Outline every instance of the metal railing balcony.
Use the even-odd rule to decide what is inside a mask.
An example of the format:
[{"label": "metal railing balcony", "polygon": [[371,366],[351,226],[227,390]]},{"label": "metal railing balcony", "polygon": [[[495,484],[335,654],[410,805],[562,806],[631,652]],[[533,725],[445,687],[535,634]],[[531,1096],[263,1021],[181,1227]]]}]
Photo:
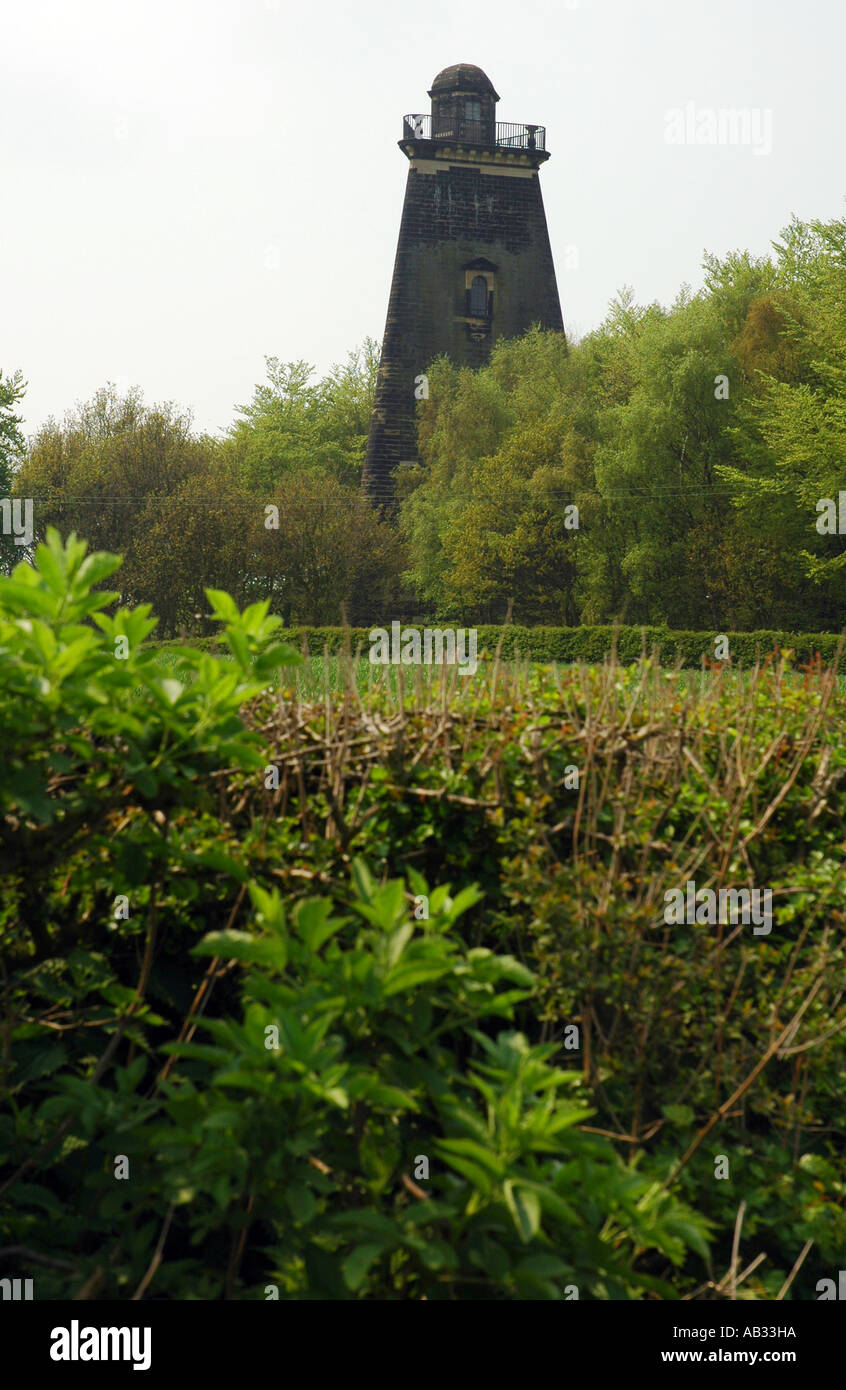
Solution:
[{"label": "metal railing balcony", "polygon": [[403,117],[403,140],[447,141],[491,148],[498,147],[545,151],[545,127],[529,124],[475,121],[442,117],[434,118],[430,115],[410,114]]}]

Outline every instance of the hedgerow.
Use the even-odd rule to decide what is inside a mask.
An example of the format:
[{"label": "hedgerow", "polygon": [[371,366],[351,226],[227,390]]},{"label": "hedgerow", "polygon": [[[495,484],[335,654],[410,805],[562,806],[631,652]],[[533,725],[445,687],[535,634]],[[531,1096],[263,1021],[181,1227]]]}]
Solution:
[{"label": "hedgerow", "polygon": [[[728,639],[726,666],[748,668],[783,656],[793,666],[834,663],[842,638],[836,634],[761,630],[749,632],[682,631],[656,627],[609,626],[555,627],[508,625],[476,625],[478,653],[492,659],[497,653],[507,661],[517,656],[540,663],[601,662],[613,655],[618,662],[627,665],[657,653],[664,665],[695,668],[714,663],[716,638],[722,635]],[[370,627],[290,627],[285,635],[297,650],[316,656],[359,650],[366,658],[371,646]],[[196,644],[207,649],[220,649],[215,639],[196,639]],[[402,623],[402,632],[425,631],[423,625]],[[443,630],[444,624],[430,625]]]},{"label": "hedgerow", "polygon": [[[95,589],[120,563],[52,533],[35,560],[0,582],[0,715],[7,738],[0,778],[0,924],[5,1114],[0,1115],[0,1254],[5,1272],[37,1276],[37,1298],[665,1298],[726,1295],[737,1232],[740,1297],[810,1297],[844,1250],[843,877],[843,698],[831,672],[810,668],[801,680],[773,661],[740,685],[719,669],[686,690],[653,659],[549,671],[491,660],[474,678],[417,669],[401,689],[385,667],[362,698],[351,658],[340,652],[341,689],[310,702],[295,686],[297,656],[261,603],[241,613],[225,593],[208,591],[227,657],[175,646],[163,673],[148,608],[111,612],[113,596]],[[698,887],[757,885],[773,892],[774,920],[768,935],[741,924],[667,926],[663,894],[694,878]]]},{"label": "hedgerow", "polygon": [[[289,855],[282,885],[273,859],[295,848],[290,817],[258,813],[236,789],[261,786],[268,752],[257,722],[273,672],[298,660],[295,651],[273,640],[278,624],[259,603],[240,613],[226,593],[207,591],[230,652],[228,662],[187,647],[180,655],[182,681],[163,675],[145,641],[154,624],[147,607],[107,613],[115,595],[94,589],[120,562],[51,531],[35,560],[0,582],[0,712],[8,737],[0,781],[5,1114],[0,1119],[3,1260],[36,1271],[38,1298],[631,1298],[675,1295],[668,1273],[707,1255],[708,1223],[643,1165],[623,1159],[609,1139],[584,1126],[593,1114],[578,1075],[560,1065],[560,1048],[514,1028],[515,1015],[536,993],[532,972],[512,955],[464,940],[459,920],[480,901],[473,883],[431,885],[410,864],[404,877],[377,882],[362,858],[343,853],[331,883],[308,868],[309,842],[299,841],[300,876],[322,892],[293,891],[297,854]],[[196,957],[212,958],[201,980]]]}]

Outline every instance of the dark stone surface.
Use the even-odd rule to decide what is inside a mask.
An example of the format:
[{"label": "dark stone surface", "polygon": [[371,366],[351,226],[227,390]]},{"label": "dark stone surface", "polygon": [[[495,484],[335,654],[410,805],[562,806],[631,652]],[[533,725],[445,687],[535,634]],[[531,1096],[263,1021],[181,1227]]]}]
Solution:
[{"label": "dark stone surface", "polygon": [[[454,162],[440,149],[437,172],[409,169],[363,478],[364,493],[376,504],[393,505],[393,473],[399,463],[416,461],[415,380],[437,354],[446,353],[456,362],[478,369],[488,360],[492,344],[501,336],[518,336],[536,322],[548,329],[563,331],[563,320],[535,158],[523,153],[510,157],[498,149],[493,161],[480,168],[466,162],[467,152],[455,149]],[[491,317],[469,322],[465,274],[475,260],[494,267]],[[432,157],[434,141],[418,141],[402,145],[410,158]],[[506,169],[524,167],[529,160],[528,177],[517,177]]]}]

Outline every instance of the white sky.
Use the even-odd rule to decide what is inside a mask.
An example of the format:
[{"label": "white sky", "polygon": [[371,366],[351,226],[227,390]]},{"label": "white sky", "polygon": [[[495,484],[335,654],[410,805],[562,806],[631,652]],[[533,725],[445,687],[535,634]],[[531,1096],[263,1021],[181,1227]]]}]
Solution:
[{"label": "white sky", "polygon": [[[766,252],[791,215],[826,219],[845,215],[846,7],[841,0],[709,0],[427,0],[421,3],[267,0],[10,0],[0,8],[0,369],[25,372],[27,432],[111,380],[192,409],[199,429],[224,429],[264,375],[264,355],[308,360],[322,373],[368,335],[382,336],[407,168],[397,145],[403,113],[429,111],[427,90],[439,69],[462,60],[483,67],[499,93],[498,120],[544,123],[552,156],[541,177],[566,327],[582,334],[600,322],[617,288],[630,283],[639,301],[671,302],[682,282],[700,285],[702,250]],[[772,153],[759,154],[750,146],[668,145],[664,114],[691,101],[701,108],[745,108],[772,112]]]}]

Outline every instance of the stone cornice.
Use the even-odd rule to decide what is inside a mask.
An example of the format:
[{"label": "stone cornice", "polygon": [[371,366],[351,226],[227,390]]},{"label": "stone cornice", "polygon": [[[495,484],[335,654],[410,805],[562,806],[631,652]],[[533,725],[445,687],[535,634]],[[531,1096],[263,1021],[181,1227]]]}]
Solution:
[{"label": "stone cornice", "polygon": [[528,173],[536,171],[551,155],[545,150],[511,149],[504,147],[473,146],[445,140],[430,141],[417,139],[411,140],[398,140],[398,145],[408,159],[418,166],[421,161],[436,163],[441,166],[445,163],[464,163],[495,172],[505,172],[512,170]]}]

